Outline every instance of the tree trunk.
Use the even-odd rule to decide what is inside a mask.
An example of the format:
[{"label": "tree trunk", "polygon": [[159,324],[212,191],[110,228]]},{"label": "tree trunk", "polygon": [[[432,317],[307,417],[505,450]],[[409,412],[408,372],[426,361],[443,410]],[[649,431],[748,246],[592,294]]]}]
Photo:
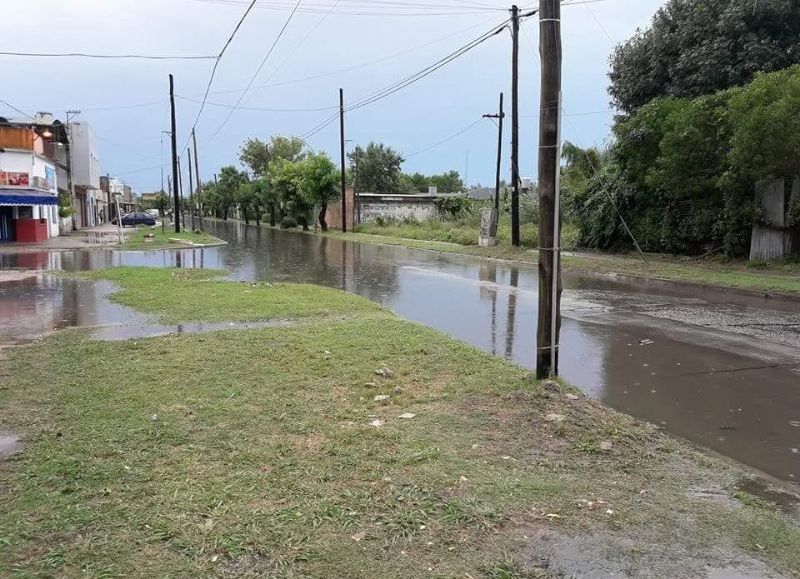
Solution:
[{"label": "tree trunk", "polygon": [[261,215],[259,211],[257,211],[255,217],[255,219],[257,227],[261,227],[260,226]]},{"label": "tree trunk", "polygon": [[223,220],[227,221],[228,217],[228,209],[226,206],[223,211]]},{"label": "tree trunk", "polygon": [[276,207],[274,203],[270,204],[270,226],[275,228],[276,224]]},{"label": "tree trunk", "polygon": [[307,216],[303,215],[300,219],[303,231],[309,231],[309,227],[308,220]]},{"label": "tree trunk", "polygon": [[328,232],[328,226],[326,221],[327,203],[322,203],[318,219],[319,219],[320,227],[323,232]]},{"label": "tree trunk", "polygon": [[245,225],[249,225],[248,212],[246,207],[242,208],[242,211],[244,219]]}]

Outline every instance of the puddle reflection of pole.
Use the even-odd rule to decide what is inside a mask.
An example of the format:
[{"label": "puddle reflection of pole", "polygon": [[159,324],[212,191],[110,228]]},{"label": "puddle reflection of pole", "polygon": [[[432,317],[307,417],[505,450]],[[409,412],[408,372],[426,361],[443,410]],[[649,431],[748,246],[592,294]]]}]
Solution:
[{"label": "puddle reflection of pole", "polygon": [[516,306],[517,302],[516,289],[518,286],[519,269],[512,267],[510,277],[510,284],[511,288],[509,292],[506,331],[505,358],[510,360],[512,357],[514,340],[515,328]]}]

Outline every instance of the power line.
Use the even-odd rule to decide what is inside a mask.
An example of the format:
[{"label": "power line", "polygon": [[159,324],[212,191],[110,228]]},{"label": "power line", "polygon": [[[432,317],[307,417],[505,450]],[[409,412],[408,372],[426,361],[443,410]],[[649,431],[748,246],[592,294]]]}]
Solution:
[{"label": "power line", "polygon": [[129,59],[152,60],[210,60],[216,58],[215,56],[199,55],[154,55],[132,54],[107,54],[85,53],[59,53],[25,52],[0,51],[0,56],[22,57],[45,58],[78,58],[101,59]]},{"label": "power line", "polygon": [[[358,109],[383,99],[417,82],[461,56],[502,31],[509,19],[505,19],[504,21],[465,45],[457,49],[441,59],[406,78],[391,84],[361,99],[344,110],[346,112]],[[303,135],[304,140],[312,137],[336,121],[338,115],[334,114],[327,117],[317,125]]]},{"label": "power line", "polygon": [[[373,0],[360,4],[355,0],[343,0],[343,2],[353,4],[336,11],[336,15],[367,16],[447,16],[477,14],[495,11],[504,11],[500,8],[487,6],[470,6],[447,4],[426,4],[406,2],[377,2]],[[318,14],[330,9],[330,4],[326,4],[310,2],[305,4],[298,11],[304,13]],[[257,8],[276,11],[288,11],[292,5],[287,2],[260,2]],[[212,4],[229,5],[241,5],[245,0],[194,0],[194,1]],[[388,13],[385,8],[391,8],[398,11]]]},{"label": "power line", "polygon": [[[255,4],[257,0],[251,0],[251,2],[238,22],[217,56],[208,82],[206,88],[200,108],[193,124],[190,133],[195,130],[205,107],[205,104],[219,65],[223,56]],[[188,139],[186,146],[188,148]]]},{"label": "power line", "polygon": [[449,54],[438,61],[400,81],[391,84],[363,98],[359,101],[347,108],[347,112],[361,108],[391,95],[419,81],[470,51],[502,31],[509,20],[507,18],[499,25],[486,32],[467,44]]},{"label": "power line", "polygon": [[454,139],[470,130],[479,124],[484,119],[480,118],[468,126],[433,144],[403,156],[407,159],[427,151],[428,151]]},{"label": "power line", "polygon": [[[348,72],[390,60],[428,47],[437,44],[468,31],[483,25],[485,22],[479,22],[445,36],[440,37],[435,40],[376,59],[339,69],[304,77],[277,82],[253,86],[250,90],[295,84]],[[222,91],[212,91],[211,94],[222,94],[239,92],[244,89],[231,89]]]},{"label": "power line", "polygon": [[223,122],[212,134],[210,139],[214,139],[227,124],[240,105],[245,96],[256,79],[276,47],[301,4],[302,0],[297,0],[293,10],[287,18],[278,34],[267,52],[258,67],[244,91],[240,95],[234,107],[229,113]]},{"label": "power line", "polygon": [[4,104],[4,105],[18,113],[30,119],[35,120],[35,117],[25,112],[13,105],[2,99],[0,99],[0,103]]},{"label": "power line", "polygon": [[[230,109],[238,108],[240,110],[275,112],[314,112],[338,109],[336,106],[318,107],[306,108],[274,108],[250,106],[242,106],[236,107],[232,105],[210,101],[206,101],[207,105]],[[176,98],[190,102],[196,103],[200,103],[200,100],[175,94]]]}]

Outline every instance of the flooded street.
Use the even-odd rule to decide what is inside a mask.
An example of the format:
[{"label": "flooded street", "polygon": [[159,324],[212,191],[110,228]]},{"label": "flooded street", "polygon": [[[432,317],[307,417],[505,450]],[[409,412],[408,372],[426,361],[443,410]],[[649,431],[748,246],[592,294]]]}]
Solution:
[{"label": "flooded street", "polygon": [[[568,273],[564,279],[561,374],[568,381],[611,406],[662,426],[674,433],[786,481],[800,481],[800,302],[737,296],[720,290],[698,290],[677,284],[620,282]],[[233,279],[314,283],[339,288],[374,300],[405,318],[430,326],[531,369],[534,363],[538,275],[534,266],[520,266],[461,256],[358,243],[210,221],[208,231],[230,242],[227,246],[169,252],[116,252],[105,250],[0,255],[1,268],[84,270],[121,265],[199,267],[229,269]],[[193,327],[164,328],[106,300],[111,286],[41,275],[0,284],[0,343],[15,343],[62,327],[116,325],[117,330],[104,328],[98,337],[123,338],[174,331],[204,331]]]}]

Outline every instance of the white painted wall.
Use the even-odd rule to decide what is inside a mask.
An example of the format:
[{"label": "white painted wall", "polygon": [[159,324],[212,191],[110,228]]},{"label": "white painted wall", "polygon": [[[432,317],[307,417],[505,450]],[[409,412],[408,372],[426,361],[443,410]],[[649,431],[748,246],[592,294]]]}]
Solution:
[{"label": "white painted wall", "polygon": [[96,189],[100,189],[100,178],[101,172],[96,140],[90,125],[86,122],[71,122],[70,126],[71,148],[73,171],[73,185]]}]

